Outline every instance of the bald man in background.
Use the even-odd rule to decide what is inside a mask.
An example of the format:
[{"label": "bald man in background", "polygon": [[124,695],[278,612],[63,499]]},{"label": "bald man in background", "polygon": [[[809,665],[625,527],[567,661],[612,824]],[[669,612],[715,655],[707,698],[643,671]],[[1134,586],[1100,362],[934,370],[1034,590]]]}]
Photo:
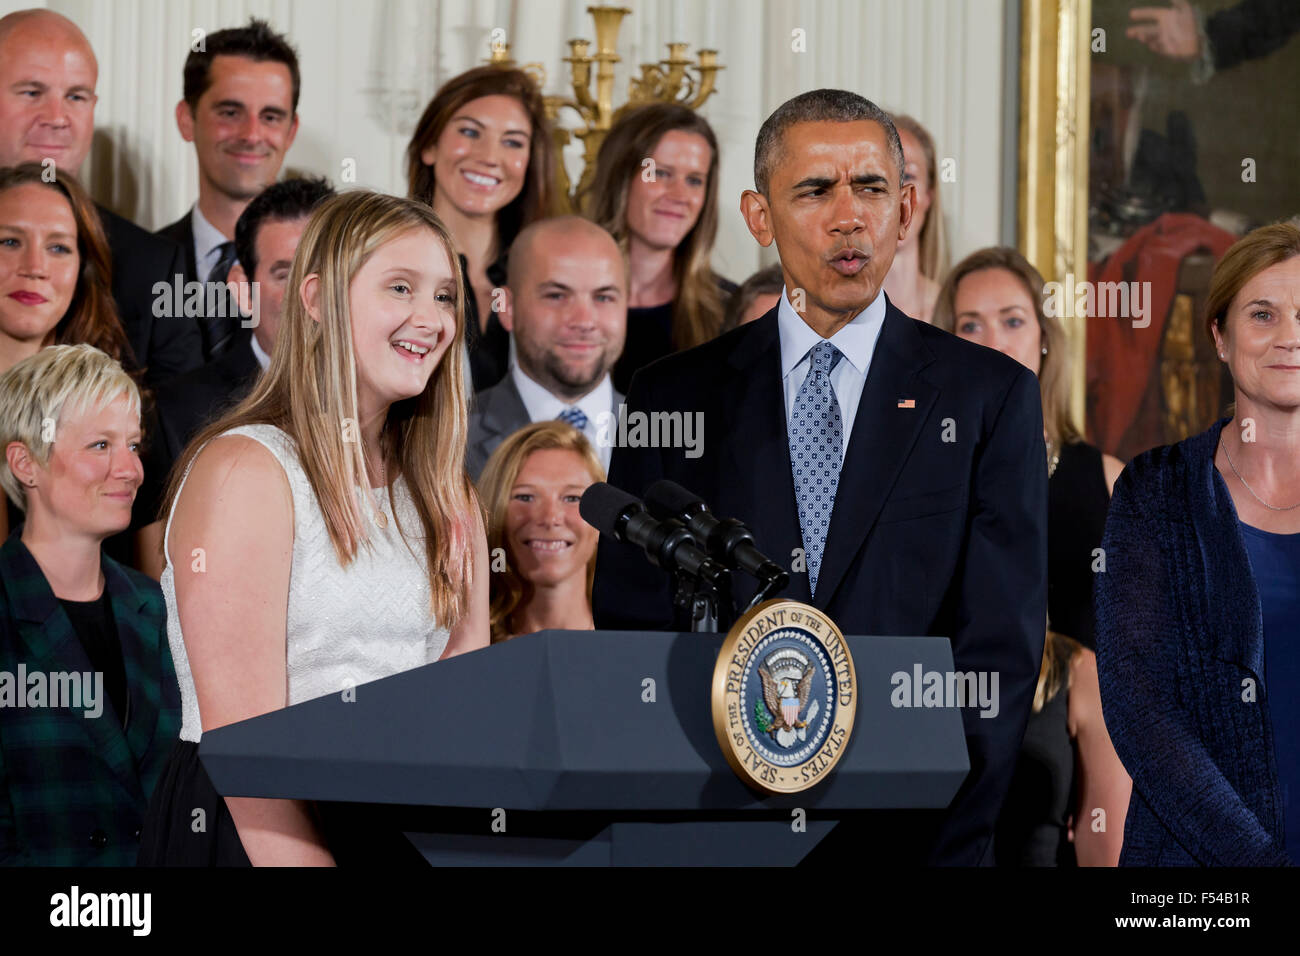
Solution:
[{"label": "bald man in background", "polygon": [[511,433],[533,422],[554,419],[567,420],[586,435],[607,469],[612,449],[597,442],[599,415],[616,412],[624,397],[613,388],[609,372],[621,354],[626,334],[627,294],[626,261],[616,241],[603,228],[577,216],[565,216],[538,221],[521,232],[509,249],[507,287],[499,319],[511,334],[514,359],[503,381],[478,393],[471,407],[467,466],[476,481],[490,455]]},{"label": "bald man in background", "polygon": [[[59,169],[78,176],[92,143],[98,69],[94,52],[81,30],[69,19],[46,9],[29,9],[0,17],[0,167],[51,159]],[[154,316],[154,285],[184,273],[182,251],[174,241],[152,234],[97,204],[112,256],[112,293],[131,348],[134,364],[145,369],[145,382],[153,385],[202,365],[202,343],[196,318]]]}]

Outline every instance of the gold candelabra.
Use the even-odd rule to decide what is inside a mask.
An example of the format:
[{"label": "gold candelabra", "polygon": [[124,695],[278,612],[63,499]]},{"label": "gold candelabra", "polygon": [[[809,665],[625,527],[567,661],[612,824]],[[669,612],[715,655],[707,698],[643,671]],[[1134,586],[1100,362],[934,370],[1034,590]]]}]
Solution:
[{"label": "gold candelabra", "polygon": [[[630,78],[627,102],[617,108],[613,105],[615,65],[623,59],[617,53],[617,40],[623,19],[632,12],[625,7],[593,6],[587,8],[595,23],[596,51],[590,54],[591,41],[581,38],[569,39],[570,55],[562,60],[570,66],[573,97],[549,95],[543,99],[557,153],[556,172],[557,213],[577,211],[578,197],[588,188],[595,173],[597,153],[610,129],[627,110],[643,104],[660,102],[677,103],[693,110],[699,108],[715,90],[717,72],[725,68],[717,62],[717,50],[701,49],[696,63],[687,56],[688,43],[668,42],[668,59],[640,65],[640,76]],[[584,145],[584,167],[575,190],[562,162],[563,150],[575,135]],[[497,41],[492,44],[489,64],[514,68],[508,42]],[[577,112],[582,124],[573,130],[560,127],[556,121],[561,110],[567,108]],[[541,90],[547,79],[543,65],[534,63],[519,67],[533,77]],[[594,63],[595,93],[591,89]]]}]

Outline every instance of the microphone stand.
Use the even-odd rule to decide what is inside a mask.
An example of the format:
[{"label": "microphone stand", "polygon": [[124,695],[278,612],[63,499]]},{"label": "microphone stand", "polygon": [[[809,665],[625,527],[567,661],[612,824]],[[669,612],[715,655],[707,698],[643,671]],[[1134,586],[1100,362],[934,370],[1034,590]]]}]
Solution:
[{"label": "microphone stand", "polygon": [[716,587],[699,577],[679,572],[675,576],[675,586],[674,605],[689,616],[690,629],[691,633],[717,633],[720,610],[726,609],[731,614],[729,586]]},{"label": "microphone stand", "polygon": [[752,609],[788,584],[788,578],[782,574],[774,574],[764,578],[746,608],[746,612]]}]

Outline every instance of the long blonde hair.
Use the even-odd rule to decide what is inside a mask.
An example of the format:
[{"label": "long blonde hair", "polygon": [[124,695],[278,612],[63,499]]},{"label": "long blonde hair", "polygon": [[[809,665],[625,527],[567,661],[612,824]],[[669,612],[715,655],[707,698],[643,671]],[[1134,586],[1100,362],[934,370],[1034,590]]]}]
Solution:
[{"label": "long blonde hair", "polygon": [[723,297],[710,261],[718,226],[719,151],[716,136],[707,121],[692,110],[679,104],[657,103],[632,108],[617,120],[601,145],[591,185],[580,199],[584,214],[611,233],[626,252],[628,247],[627,198],[633,177],[643,174],[643,163],[668,132],[681,131],[700,135],[709,145],[711,153],[704,200],[695,224],[674,251],[673,274],[678,289],[672,305],[672,346],[680,351],[709,341],[720,333],[724,316]]},{"label": "long blonde hair", "polygon": [[1069,345],[1065,329],[1058,318],[1046,314],[1043,301],[1047,293],[1046,285],[1040,273],[1021,253],[1011,247],[989,247],[975,251],[957,264],[948,274],[938,295],[933,315],[933,325],[955,334],[955,297],[960,280],[974,273],[989,269],[1004,269],[1017,276],[1027,288],[1041,332],[1041,344],[1047,348],[1047,354],[1042,356],[1038,373],[1044,423],[1048,436],[1058,447],[1082,441],[1082,435],[1070,414],[1070,375]]},{"label": "long blonde hair", "polygon": [[[495,553],[498,548],[508,555],[508,547],[505,538],[505,520],[512,490],[527,460],[534,452],[553,449],[574,452],[581,458],[594,482],[605,481],[605,473],[599,459],[583,434],[563,421],[543,421],[526,426],[506,438],[490,457],[479,479],[479,489],[487,516],[489,553]],[[533,587],[516,570],[512,561],[507,558],[506,571],[493,574],[490,592],[490,626],[492,643],[504,640],[512,633],[512,615],[532,599]],[[587,569],[587,601],[591,600],[596,556],[594,550]]]},{"label": "long blonde hair", "polygon": [[918,238],[919,266],[921,274],[937,282],[942,280],[948,268],[948,249],[941,197],[940,181],[936,164],[936,151],[932,135],[916,120],[907,114],[893,113],[891,117],[897,129],[907,131],[917,140],[924,154],[927,170],[927,185],[931,200],[924,225]]},{"label": "long blonde hair", "polygon": [[[380,436],[383,455],[395,458],[398,466],[388,477],[388,498],[397,475],[404,476],[421,522],[430,584],[432,612],[441,625],[453,626],[465,612],[472,582],[471,537],[478,525],[477,498],[463,466],[468,427],[463,364],[465,294],[452,237],[430,207],[418,201],[363,190],[345,192],[320,204],[302,235],[289,276],[283,317],[269,367],[243,402],[195,435],[173,468],[160,514],[167,516],[191,461],[208,441],[233,427],[263,423],[278,427],[294,439],[300,461],[320,505],[340,565],[349,565],[366,539],[367,522],[355,487],[370,488],[371,477],[358,435],[357,373],[349,301],[350,286],[357,273],[380,246],[414,229],[429,229],[447,250],[456,284],[456,323],[454,336],[422,394],[391,404]],[[308,313],[299,292],[305,276],[319,275],[319,323]]]},{"label": "long blonde hair", "polygon": [[1082,646],[1072,638],[1049,629],[1046,631],[1043,657],[1032,703],[1032,712],[1037,713],[1062,690],[1069,688],[1071,681],[1071,666],[1075,657],[1082,652]]}]

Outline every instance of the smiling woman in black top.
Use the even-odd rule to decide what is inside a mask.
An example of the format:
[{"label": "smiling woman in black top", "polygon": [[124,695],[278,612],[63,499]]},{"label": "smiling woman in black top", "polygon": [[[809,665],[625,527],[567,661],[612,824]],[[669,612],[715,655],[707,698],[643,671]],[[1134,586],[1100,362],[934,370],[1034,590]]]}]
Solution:
[{"label": "smiling woman in black top", "polygon": [[952,269],[939,292],[934,313],[934,325],[1013,357],[1038,375],[1042,400],[1049,493],[1048,526],[1048,621],[1040,676],[1018,763],[998,824],[995,852],[999,865],[1114,865],[1118,860],[1130,784],[1106,731],[1097,680],[1092,595],[1111,488],[1123,464],[1083,441],[1069,414],[1067,339],[1059,319],[1046,314],[1043,303],[1045,284],[1040,274],[1018,251],[1008,248],[987,248],[973,253]]},{"label": "smiling woman in black top", "polygon": [[510,245],[522,227],[550,213],[554,153],[541,95],[532,79],[523,71],[487,66],[467,71],[444,84],[422,114],[407,149],[409,197],[429,203],[455,238],[466,288],[466,341],[475,391],[497,384],[507,370],[509,339],[494,310],[494,291],[505,286],[505,259]]},{"label": "smiling woman in black top", "polygon": [[708,122],[685,106],[662,103],[633,108],[617,121],[602,144],[590,189],[583,197],[584,212],[618,239],[629,257],[629,303],[625,351],[611,373],[616,390],[626,393],[633,374],[640,368],[674,351],[702,344],[721,332],[726,298],[737,286],[712,272],[710,258],[717,231],[718,144]]}]

